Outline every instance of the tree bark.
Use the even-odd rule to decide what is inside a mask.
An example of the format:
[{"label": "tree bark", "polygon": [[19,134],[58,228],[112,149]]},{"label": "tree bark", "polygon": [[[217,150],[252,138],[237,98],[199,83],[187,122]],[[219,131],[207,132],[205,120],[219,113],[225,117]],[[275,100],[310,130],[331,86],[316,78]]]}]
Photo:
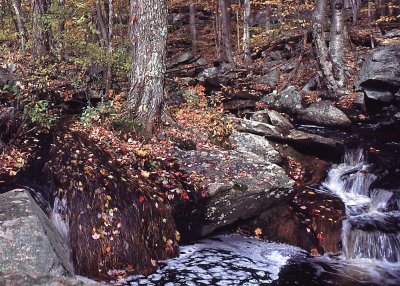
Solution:
[{"label": "tree bark", "polygon": [[329,51],[328,47],[326,43],[325,29],[326,19],[326,12],[328,5],[327,0],[317,0],[315,8],[313,14],[313,34],[318,62],[319,68],[326,86],[330,94],[336,94],[341,91],[335,79],[333,71],[333,66],[330,58]]},{"label": "tree bark", "polygon": [[251,65],[251,57],[250,42],[250,38],[249,21],[251,9],[250,2],[250,0],[244,0],[243,9],[243,46],[244,60],[244,64],[247,66]]},{"label": "tree bark", "polygon": [[108,2],[108,32],[107,53],[107,65],[106,86],[106,96],[110,95],[109,94],[110,89],[111,85],[111,76],[112,58],[113,46],[112,48],[113,34],[113,2],[114,1],[110,0]]},{"label": "tree bark", "polygon": [[224,60],[228,62],[233,62],[232,48],[231,43],[231,31],[230,18],[230,14],[228,10],[228,5],[227,0],[219,0],[219,10],[221,11],[220,22],[220,27],[221,31],[220,33],[221,37],[222,49],[221,56],[222,60]]},{"label": "tree bark", "polygon": [[25,20],[24,15],[21,6],[21,0],[12,0],[12,5],[15,12],[18,29],[19,36],[20,42],[21,47],[24,47],[26,43],[26,39]]},{"label": "tree bark", "polygon": [[165,60],[166,56],[167,34],[167,10],[165,0],[131,0],[130,13],[130,38],[132,46],[132,53],[133,63],[131,77],[131,88],[128,96],[127,109],[137,124],[141,132],[147,135],[151,135],[161,120],[161,114],[163,107],[165,96],[165,91],[164,87],[166,68]]},{"label": "tree bark", "polygon": [[344,88],[345,82],[344,59],[345,43],[345,39],[344,10],[344,0],[332,0],[331,4],[332,10],[331,37],[330,45],[329,46],[333,69],[334,74],[337,85],[341,90]]},{"label": "tree bark", "polygon": [[31,0],[31,4],[33,13],[33,27],[32,25],[33,33],[33,44],[34,48],[33,51],[33,55],[38,56],[42,56],[50,52],[50,34],[48,26],[44,22],[43,17],[51,6],[50,0]]},{"label": "tree bark", "polygon": [[197,40],[197,35],[195,14],[196,14],[195,8],[193,4],[189,4],[190,16],[190,26],[191,42],[192,52],[194,55],[198,53]]},{"label": "tree bark", "polygon": [[101,41],[104,46],[108,46],[108,33],[105,21],[105,18],[103,13],[101,4],[99,0],[97,0],[95,4],[96,12],[97,27],[99,28],[101,36]]}]

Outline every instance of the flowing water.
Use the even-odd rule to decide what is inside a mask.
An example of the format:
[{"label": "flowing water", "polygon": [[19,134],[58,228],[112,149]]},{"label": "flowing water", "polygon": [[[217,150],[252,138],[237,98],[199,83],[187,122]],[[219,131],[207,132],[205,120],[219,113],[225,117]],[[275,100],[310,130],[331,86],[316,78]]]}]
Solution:
[{"label": "flowing water", "polygon": [[[326,181],[321,184],[320,188],[339,196],[345,204],[347,218],[343,221],[342,240],[343,254],[337,257],[324,256],[314,257],[305,251],[292,246],[267,242],[254,238],[248,238],[238,235],[219,236],[181,247],[179,257],[162,263],[159,270],[155,273],[146,277],[142,276],[131,277],[117,283],[128,285],[260,285],[337,285],[345,286],[362,285],[400,285],[400,188],[391,190],[374,189],[370,186],[378,177],[372,173],[373,165],[368,163],[362,149],[347,151],[342,164],[334,165],[329,172]],[[55,199],[52,215],[52,220],[61,234],[66,238],[68,237],[65,202]]]},{"label": "flowing water", "polygon": [[395,263],[400,263],[400,213],[399,209],[400,201],[397,195],[400,189],[389,190],[375,189],[370,188],[371,184],[378,178],[371,171],[372,167],[366,160],[363,150],[357,150],[347,151],[343,163],[332,168],[328,174],[328,179],[322,184],[325,188],[339,196],[345,202],[347,218],[343,223],[342,240],[344,256],[348,259],[364,258]]},{"label": "flowing water", "polygon": [[133,285],[294,285],[400,285],[400,207],[399,190],[371,189],[371,184],[378,178],[372,172],[373,166],[367,162],[363,149],[347,151],[342,164],[334,165],[329,172],[326,181],[321,184],[320,188],[338,195],[345,204],[347,217],[343,224],[342,238],[343,254],[338,257],[321,256],[313,257],[301,249],[286,245],[270,243],[253,238],[245,238],[238,235],[220,236],[182,247],[180,257],[164,263],[156,273],[147,277],[141,276],[132,277],[123,283]]}]

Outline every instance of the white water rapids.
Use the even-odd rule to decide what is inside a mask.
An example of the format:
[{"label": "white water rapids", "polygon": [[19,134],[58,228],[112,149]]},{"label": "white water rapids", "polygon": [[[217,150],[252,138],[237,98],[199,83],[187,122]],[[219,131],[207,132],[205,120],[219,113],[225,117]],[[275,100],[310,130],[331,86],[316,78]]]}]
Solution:
[{"label": "white water rapids", "polygon": [[400,214],[399,209],[400,201],[397,194],[400,190],[393,190],[371,189],[370,187],[377,177],[370,171],[372,167],[367,161],[363,150],[359,149],[357,150],[350,150],[346,152],[343,163],[335,166],[329,171],[327,180],[322,184],[325,188],[337,195],[342,199],[346,206],[347,219],[343,223],[342,241],[344,254],[347,259],[363,258],[396,263],[400,261]]},{"label": "white water rapids", "polygon": [[[180,247],[180,257],[163,262],[158,271],[148,276],[134,276],[114,282],[118,285],[165,285],[169,286],[190,285],[294,285],[320,286],[327,285],[353,286],[355,285],[396,286],[400,285],[400,209],[399,190],[391,190],[371,189],[371,185],[377,178],[371,171],[372,167],[367,161],[362,150],[347,151],[343,163],[333,166],[329,172],[326,181],[320,186],[326,191],[332,192],[341,198],[345,204],[347,217],[343,224],[342,238],[343,254],[339,257],[331,257],[327,256],[313,257],[305,251],[292,246],[268,242],[253,238],[248,238],[238,235],[219,236]],[[68,235],[68,222],[65,218],[67,212],[64,201],[56,200],[53,207],[52,219],[60,233],[67,239]]]}]

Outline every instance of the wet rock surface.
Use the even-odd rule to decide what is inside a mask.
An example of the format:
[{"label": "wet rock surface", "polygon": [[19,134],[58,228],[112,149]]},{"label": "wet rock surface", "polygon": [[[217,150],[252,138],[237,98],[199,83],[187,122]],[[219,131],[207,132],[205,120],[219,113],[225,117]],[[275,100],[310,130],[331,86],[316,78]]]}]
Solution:
[{"label": "wet rock surface", "polygon": [[340,198],[330,193],[309,188],[305,188],[296,194],[294,201],[294,208],[298,217],[308,228],[312,229],[319,243],[325,252],[331,252],[336,254],[340,252],[340,246],[342,227],[342,222],[346,217],[344,204]]},{"label": "wet rock surface", "polygon": [[339,253],[342,227],[342,221],[345,217],[344,204],[339,198],[333,195],[312,189],[306,188],[297,191],[293,201],[289,202],[282,202],[266,210],[256,217],[239,227],[249,232],[269,241],[279,242],[297,246],[313,253],[314,255],[326,252]]},{"label": "wet rock surface", "polygon": [[29,273],[34,273],[42,275],[72,275],[74,271],[69,258],[69,251],[63,240],[51,222],[29,194],[27,191],[19,189],[11,191],[0,195],[0,272]]}]

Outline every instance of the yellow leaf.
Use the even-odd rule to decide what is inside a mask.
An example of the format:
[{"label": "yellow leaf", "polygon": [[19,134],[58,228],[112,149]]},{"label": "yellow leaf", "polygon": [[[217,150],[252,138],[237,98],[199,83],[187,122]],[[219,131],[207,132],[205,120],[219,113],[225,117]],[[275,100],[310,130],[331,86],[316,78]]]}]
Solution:
[{"label": "yellow leaf", "polygon": [[143,149],[137,149],[135,150],[137,154],[137,155],[141,156],[145,156],[149,154],[148,153],[147,150]]},{"label": "yellow leaf", "polygon": [[175,235],[176,241],[180,241],[180,239],[181,237],[179,232],[177,231],[176,230]]},{"label": "yellow leaf", "polygon": [[150,175],[150,173],[146,171],[141,171],[141,175],[146,178],[148,178]]},{"label": "yellow leaf", "polygon": [[261,235],[262,233],[262,229],[260,228],[256,228],[255,230],[255,234],[257,237]]}]

